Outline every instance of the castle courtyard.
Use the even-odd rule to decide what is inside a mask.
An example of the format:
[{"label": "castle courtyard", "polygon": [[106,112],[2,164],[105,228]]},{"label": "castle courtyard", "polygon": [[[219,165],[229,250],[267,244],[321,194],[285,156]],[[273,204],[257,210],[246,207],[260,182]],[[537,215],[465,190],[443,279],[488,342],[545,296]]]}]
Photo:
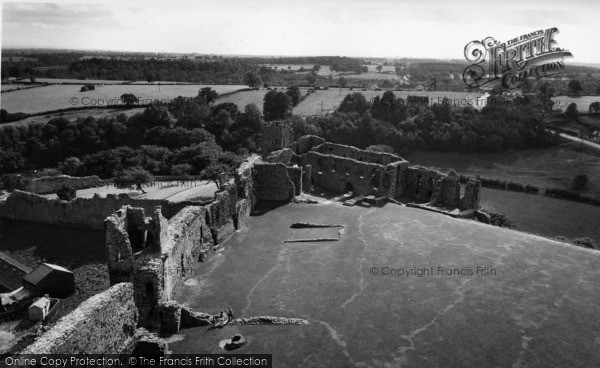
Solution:
[{"label": "castle courtyard", "polygon": [[[222,245],[216,254],[200,264],[178,293],[177,301],[196,310],[214,313],[231,306],[235,317],[270,316],[301,318],[311,322],[304,326],[278,326],[228,325],[222,328],[198,327],[183,330],[167,339],[172,352],[222,353],[218,342],[240,332],[248,341],[243,353],[272,353],[275,367],[450,367],[517,366],[541,367],[552,361],[555,366],[591,366],[600,360],[599,321],[597,317],[600,311],[599,253],[532,235],[390,203],[382,207],[344,206],[340,200],[313,197],[319,204],[295,203],[277,207],[257,206],[246,225]],[[333,234],[329,230],[289,228],[295,222],[344,225],[338,241],[284,242],[290,239],[316,239]]]}]

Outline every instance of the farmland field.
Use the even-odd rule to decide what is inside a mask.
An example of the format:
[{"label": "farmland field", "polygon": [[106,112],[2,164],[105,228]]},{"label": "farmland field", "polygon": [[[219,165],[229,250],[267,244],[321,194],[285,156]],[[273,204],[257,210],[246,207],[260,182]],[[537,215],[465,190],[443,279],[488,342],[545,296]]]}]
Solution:
[{"label": "farmland field", "polygon": [[[365,91],[351,90],[348,88],[341,88],[341,95],[339,88],[326,90],[317,90],[298,105],[294,110],[294,114],[306,116],[310,115],[333,112],[337,109],[347,94],[359,92],[363,94],[368,101],[377,96],[381,96],[386,91]],[[454,106],[466,106],[470,103],[477,104],[478,93],[456,92],[432,91],[394,91],[395,96],[406,100],[407,96],[428,96],[431,104],[441,102],[444,97],[450,98]]]},{"label": "farmland field", "polygon": [[62,117],[72,121],[76,120],[78,118],[85,118],[89,116],[92,116],[97,119],[105,117],[115,117],[120,114],[124,114],[128,117],[144,111],[146,107],[138,107],[129,109],[113,108],[95,108],[80,110],[60,112],[37,116],[30,117],[10,123],[3,123],[0,127],[14,126],[39,123],[46,123],[53,118]]},{"label": "farmland field", "polygon": [[387,79],[391,80],[394,79],[398,79],[398,76],[395,74],[385,74],[374,72],[368,72],[370,73],[342,75],[344,78],[349,79],[372,79],[376,80],[378,79],[383,80]]},{"label": "farmland field", "polygon": [[[247,104],[254,104],[262,111],[263,104],[263,100],[265,95],[269,90],[262,88],[258,90],[242,91],[225,96],[221,98],[218,98],[216,103],[235,103],[242,112]],[[307,88],[299,88],[302,95],[306,94]],[[285,92],[287,87],[278,87],[277,91]]]},{"label": "farmland field", "polygon": [[[382,65],[382,72],[394,72],[395,74],[395,66],[391,65]],[[372,64],[368,65],[363,65],[367,67],[370,73],[378,73],[377,68],[378,64]]]},{"label": "farmland field", "polygon": [[597,225],[600,214],[600,207],[540,195],[524,194],[524,193],[483,188],[481,192],[480,203],[482,208],[503,214],[515,223],[517,231],[518,230],[549,237],[563,236],[568,238],[589,237],[593,239],[600,245],[600,229]]},{"label": "farmland field", "polygon": [[[269,68],[274,68],[278,71],[288,71],[288,70],[296,72],[301,68],[303,68],[308,71],[314,67],[314,64],[265,64],[264,66],[271,67]],[[332,74],[337,75],[331,71],[330,66],[325,65],[321,65],[317,75],[326,76]]]},{"label": "farmland field", "polygon": [[437,168],[443,171],[454,169],[462,175],[471,176],[480,175],[487,178],[509,181],[541,187],[553,187],[569,189],[575,176],[579,174],[586,174],[589,178],[588,188],[581,193],[600,198],[600,155],[592,149],[579,149],[579,145],[572,143],[563,143],[554,147],[541,149],[515,150],[493,153],[486,153],[466,154],[450,152],[416,152],[407,157],[410,163]]},{"label": "farmland field", "polygon": [[600,96],[582,96],[578,97],[562,96],[558,96],[550,98],[555,102],[555,108],[558,107],[565,111],[570,103],[576,103],[578,112],[583,113],[589,113],[589,105],[593,102],[600,102]]},{"label": "farmland field", "polygon": [[131,93],[139,98],[144,99],[143,103],[148,103],[156,99],[171,99],[179,96],[192,97],[198,95],[198,90],[204,87],[211,87],[219,93],[226,93],[246,88],[246,86],[234,85],[112,85],[97,86],[95,90],[80,93],[80,85],[53,85],[45,87],[11,92],[2,95],[2,108],[11,113],[21,112],[26,113],[35,113],[75,107],[93,106],[100,107],[109,104],[120,104],[118,100],[122,94]]}]

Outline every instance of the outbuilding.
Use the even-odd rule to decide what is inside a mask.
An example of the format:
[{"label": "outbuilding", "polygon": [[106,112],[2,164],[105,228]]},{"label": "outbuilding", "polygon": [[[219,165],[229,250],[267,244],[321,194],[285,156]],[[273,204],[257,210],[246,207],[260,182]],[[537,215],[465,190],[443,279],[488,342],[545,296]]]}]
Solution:
[{"label": "outbuilding", "polygon": [[74,274],[66,268],[60,266],[47,263],[43,263],[25,276],[23,278],[23,284],[24,288],[36,296],[42,296],[46,294],[54,298],[66,298],[75,292],[75,283]]},{"label": "outbuilding", "polygon": [[34,303],[32,303],[28,311],[30,321],[43,321],[48,314],[51,306],[51,300],[46,297],[42,297],[37,299]]}]

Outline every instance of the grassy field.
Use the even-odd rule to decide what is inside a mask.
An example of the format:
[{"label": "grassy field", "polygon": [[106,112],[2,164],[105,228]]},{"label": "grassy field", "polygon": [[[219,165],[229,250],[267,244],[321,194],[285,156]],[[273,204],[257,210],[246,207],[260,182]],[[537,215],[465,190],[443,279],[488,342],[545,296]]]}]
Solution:
[{"label": "grassy field", "polygon": [[[35,88],[2,94],[2,108],[11,113],[21,112],[26,113],[36,113],[74,107],[94,106],[98,107],[110,104],[116,104],[121,95],[127,93],[132,93],[139,98],[144,99],[143,103],[149,103],[156,99],[171,99],[179,96],[190,97],[196,96],[199,90],[207,85],[167,85],[162,86],[154,85],[111,85],[97,86],[95,90],[84,92],[80,92],[81,85],[54,85],[45,87]],[[227,93],[246,88],[246,86],[232,85],[208,85],[212,88],[219,93]]]},{"label": "grassy field", "polygon": [[555,102],[555,107],[560,107],[565,112],[569,104],[574,103],[577,105],[577,110],[581,113],[589,113],[589,105],[593,102],[600,102],[600,96],[582,96],[578,97],[562,96],[559,96],[550,98]]},{"label": "grassy field", "polygon": [[516,192],[482,188],[480,203],[482,208],[503,214],[515,223],[516,229],[549,237],[555,237],[562,236],[568,238],[589,237],[595,240],[596,244],[600,245],[600,227],[598,227],[598,219],[600,219],[600,207],[560,199],[552,198],[541,195],[533,195]]},{"label": "grassy field", "polygon": [[34,123],[47,123],[51,118],[62,117],[73,121],[79,118],[84,118],[90,116],[97,118],[108,117],[114,117],[122,113],[127,116],[131,116],[143,112],[145,108],[120,109],[116,109],[112,108],[110,109],[96,108],[72,111],[53,113],[45,115],[35,116],[20,120],[15,122],[2,124],[0,127],[24,125]]},{"label": "grassy field", "polygon": [[[268,67],[274,68],[278,71],[288,71],[288,70],[296,72],[303,68],[307,71],[312,70],[315,64],[264,64]],[[330,66],[324,65],[320,65],[320,69],[316,75],[327,76],[331,74],[337,75],[331,71]]]},{"label": "grassy field", "polygon": [[[310,322],[303,326],[263,326],[229,325],[222,328],[200,327],[184,329],[169,338],[169,347],[175,354],[193,351],[197,353],[223,353],[218,342],[240,332],[249,343],[235,352],[242,354],[270,352],[277,367],[498,367],[595,366],[600,359],[597,343],[600,307],[600,253],[501,228],[411,208],[388,204],[381,208],[345,207],[339,202],[324,201],[318,204],[293,204],[263,210],[250,217],[246,227],[232,236],[216,255],[199,264],[196,275],[187,281],[176,297],[177,301],[194,309],[213,313],[231,306],[235,317],[270,316],[301,318]],[[345,235],[337,242],[282,243],[291,233],[290,224],[297,221],[346,224]],[[477,267],[494,268],[494,273],[476,273]]]},{"label": "grassy field", "polygon": [[386,74],[375,72],[368,72],[370,73],[355,74],[343,75],[344,78],[349,79],[364,79],[377,80],[381,80],[390,79],[388,80],[398,79],[398,76],[395,74]]},{"label": "grassy field", "polygon": [[[216,103],[235,103],[242,112],[247,104],[254,104],[262,111],[264,97],[267,92],[270,91],[265,88],[260,88],[259,90],[243,91],[228,95],[218,99]],[[285,92],[287,88],[278,86],[277,91]],[[306,94],[307,88],[299,88],[302,95]]]},{"label": "grassy field", "polygon": [[[382,65],[382,72],[394,72],[395,74],[395,66],[391,65]],[[377,68],[379,64],[371,64],[367,65],[363,65],[367,67],[370,73],[378,73]]]},{"label": "grassy field", "polygon": [[482,177],[533,185],[540,187],[552,187],[569,189],[575,176],[579,174],[585,174],[589,176],[588,188],[581,193],[600,198],[600,153],[592,149],[585,148],[581,149],[577,143],[563,143],[554,147],[541,149],[515,150],[493,153],[464,154],[451,152],[416,152],[406,157],[411,163],[438,168],[444,171],[454,169],[463,175],[470,176],[481,175]]},{"label": "grassy field", "polygon": [[[333,88],[328,90],[317,90],[298,105],[294,110],[294,114],[306,116],[311,115],[332,112],[337,109],[347,94],[356,93],[362,93],[368,101],[377,96],[382,96],[385,91],[365,91],[351,90],[348,88]],[[431,104],[441,102],[445,96],[452,100],[453,105],[458,106],[466,106],[471,102],[477,104],[478,93],[434,91],[394,91],[394,95],[398,98],[403,98],[405,101],[408,96],[428,96]]]}]

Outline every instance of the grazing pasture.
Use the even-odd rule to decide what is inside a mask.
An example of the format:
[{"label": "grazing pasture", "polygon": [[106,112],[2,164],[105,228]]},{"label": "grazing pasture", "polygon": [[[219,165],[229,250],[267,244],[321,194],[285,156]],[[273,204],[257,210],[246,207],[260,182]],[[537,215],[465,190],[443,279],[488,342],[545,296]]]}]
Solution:
[{"label": "grazing pasture", "polygon": [[391,80],[398,79],[398,76],[395,74],[386,74],[374,72],[370,72],[368,73],[343,75],[344,78],[349,79],[353,79],[384,80]]},{"label": "grazing pasture", "polygon": [[[352,90],[348,88],[332,88],[328,90],[317,90],[309,96],[294,109],[294,114],[306,116],[334,112],[339,106],[347,94],[354,93],[362,93],[369,102],[377,96],[382,96],[385,91],[360,91],[356,89]],[[480,95],[476,93],[458,92],[432,91],[393,91],[396,98],[401,98],[406,100],[408,96],[428,96],[430,104],[437,103],[441,103],[444,97],[451,99],[453,105],[462,107],[470,105],[477,107],[477,97]]]},{"label": "grazing pasture", "polygon": [[589,105],[594,102],[600,102],[600,95],[595,96],[559,96],[550,98],[555,102],[554,108],[560,108],[564,112],[571,103],[575,103],[577,105],[577,109],[579,113],[589,113]]},{"label": "grazing pasture", "polygon": [[570,189],[575,176],[579,174],[586,174],[590,178],[587,187],[580,193],[590,196],[600,198],[600,156],[594,149],[581,149],[577,143],[563,143],[557,146],[549,148],[521,150],[512,150],[493,153],[482,152],[474,154],[467,154],[451,152],[414,152],[407,159],[414,164],[437,168],[443,171],[454,169],[463,175],[470,176],[480,175],[486,178],[532,185],[542,188],[552,187],[566,189]]},{"label": "grazing pasture", "polygon": [[166,100],[175,98],[179,96],[188,97],[195,97],[201,88],[210,87],[220,94],[227,93],[246,88],[246,86],[236,85],[116,85],[107,85],[97,86],[95,90],[80,92],[81,85],[52,85],[41,88],[35,88],[7,93],[2,95],[2,108],[11,113],[21,112],[30,114],[76,107],[100,107],[115,104],[123,104],[119,99],[122,94],[131,93],[142,100],[141,103],[146,104],[156,100]]}]

